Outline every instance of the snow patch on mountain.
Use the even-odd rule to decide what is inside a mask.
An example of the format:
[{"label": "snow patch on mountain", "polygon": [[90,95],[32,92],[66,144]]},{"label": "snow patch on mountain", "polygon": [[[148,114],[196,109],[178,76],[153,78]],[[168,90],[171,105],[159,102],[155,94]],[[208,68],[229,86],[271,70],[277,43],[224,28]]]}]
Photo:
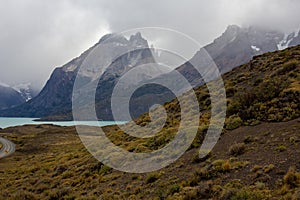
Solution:
[{"label": "snow patch on mountain", "polygon": [[282,50],[288,47],[287,42],[288,34],[285,34],[283,40],[280,41],[277,46],[278,48],[278,50]]},{"label": "snow patch on mountain", "polygon": [[298,31],[297,29],[294,33],[294,38],[297,38],[298,37],[300,33],[300,28]]},{"label": "snow patch on mountain", "polygon": [[78,68],[77,67],[76,65],[71,65],[67,67],[65,71],[68,72],[74,71]]},{"label": "snow patch on mountain", "polygon": [[15,90],[24,98],[26,102],[33,98],[32,94],[31,85],[30,83],[27,83],[23,84],[19,84],[12,87]]},{"label": "snow patch on mountain", "polygon": [[285,33],[283,39],[277,44],[278,50],[282,50],[287,48],[291,46],[290,44],[297,38],[299,37],[300,31],[300,30],[297,30],[289,34]]},{"label": "snow patch on mountain", "polygon": [[255,51],[259,52],[260,50],[261,49],[256,46],[252,45],[251,44],[251,48]]}]

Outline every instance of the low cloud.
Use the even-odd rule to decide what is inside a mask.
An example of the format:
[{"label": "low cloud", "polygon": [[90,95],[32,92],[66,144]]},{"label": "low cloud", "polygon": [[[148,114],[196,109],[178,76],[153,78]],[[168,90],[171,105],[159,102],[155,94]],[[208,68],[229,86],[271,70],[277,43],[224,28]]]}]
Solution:
[{"label": "low cloud", "polygon": [[195,0],[180,1],[168,0],[161,1],[139,0],[132,0],[128,1],[120,0],[111,1],[107,0],[57,0],[49,1],[27,0],[19,1],[13,0],[11,1],[1,1],[0,6],[0,67],[1,71],[0,80],[11,85],[23,82],[31,82],[38,87],[42,86],[49,77],[54,68],[63,64],[75,57],[98,41],[103,34],[110,32],[117,32],[138,27],[164,27],[174,29],[187,34],[196,39],[201,44],[207,44],[222,33],[228,24],[236,24],[244,26],[255,25],[288,32],[300,27],[299,21],[300,17],[300,0],[251,0],[247,1],[233,0],[213,0],[209,1]]}]

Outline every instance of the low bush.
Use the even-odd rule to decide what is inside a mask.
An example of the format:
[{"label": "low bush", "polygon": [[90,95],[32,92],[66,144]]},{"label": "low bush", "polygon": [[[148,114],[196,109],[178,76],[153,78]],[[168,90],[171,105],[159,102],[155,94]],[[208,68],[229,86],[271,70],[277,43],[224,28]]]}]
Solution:
[{"label": "low bush", "polygon": [[226,129],[228,130],[232,130],[237,128],[241,126],[243,123],[242,119],[237,115],[233,115],[231,116],[226,120],[225,125]]},{"label": "low bush", "polygon": [[148,175],[146,178],[146,182],[147,184],[152,183],[159,179],[160,175],[159,173],[154,172],[149,174]]},{"label": "low bush", "polygon": [[277,151],[282,152],[286,150],[286,146],[282,145],[279,145],[276,149]]},{"label": "low bush", "polygon": [[229,154],[234,156],[238,156],[244,154],[246,150],[246,145],[243,143],[239,143],[232,145],[229,149]]},{"label": "low bush", "polygon": [[283,179],[284,184],[285,184],[291,188],[299,187],[300,185],[300,173],[296,172],[295,168],[293,167],[291,167],[286,174]]}]

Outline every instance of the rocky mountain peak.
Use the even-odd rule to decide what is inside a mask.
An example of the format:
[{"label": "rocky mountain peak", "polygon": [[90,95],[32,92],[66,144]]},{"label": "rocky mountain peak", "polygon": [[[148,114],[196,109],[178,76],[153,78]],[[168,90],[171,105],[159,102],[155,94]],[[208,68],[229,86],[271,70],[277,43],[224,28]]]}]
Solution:
[{"label": "rocky mountain peak", "polygon": [[148,48],[148,44],[147,40],[143,38],[141,33],[139,32],[138,32],[135,34],[130,36],[128,40],[125,36],[124,36],[120,34],[112,33],[104,35],[99,41],[99,44],[104,44],[113,43],[117,45],[115,46],[120,46],[129,45],[133,47],[139,47]]},{"label": "rocky mountain peak", "polygon": [[107,34],[102,37],[99,41],[99,44],[112,43],[118,43],[126,45],[128,44],[128,40],[123,36],[119,34],[113,33],[109,33],[111,34]]},{"label": "rocky mountain peak", "polygon": [[140,47],[148,48],[148,44],[147,40],[143,38],[140,32],[138,32],[134,35],[131,35],[129,41],[130,42],[135,46]]},{"label": "rocky mountain peak", "polygon": [[227,34],[231,35],[239,33],[241,31],[241,27],[240,27],[237,25],[229,25],[226,29],[224,33],[226,36]]}]

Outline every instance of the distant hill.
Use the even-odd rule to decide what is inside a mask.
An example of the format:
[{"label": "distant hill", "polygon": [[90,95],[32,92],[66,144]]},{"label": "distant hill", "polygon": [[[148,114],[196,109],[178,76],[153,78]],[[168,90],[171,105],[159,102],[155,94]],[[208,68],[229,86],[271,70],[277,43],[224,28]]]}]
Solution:
[{"label": "distant hill", "polygon": [[38,91],[37,90],[32,88],[30,83],[23,84],[19,84],[12,87],[6,84],[2,83],[0,83],[0,110],[8,109],[14,107],[18,106],[28,101],[34,97],[38,94]]},{"label": "distant hill", "polygon": [[10,108],[21,104],[27,101],[22,97],[20,93],[19,93],[15,90],[14,89],[7,86],[0,85],[0,110]]}]

